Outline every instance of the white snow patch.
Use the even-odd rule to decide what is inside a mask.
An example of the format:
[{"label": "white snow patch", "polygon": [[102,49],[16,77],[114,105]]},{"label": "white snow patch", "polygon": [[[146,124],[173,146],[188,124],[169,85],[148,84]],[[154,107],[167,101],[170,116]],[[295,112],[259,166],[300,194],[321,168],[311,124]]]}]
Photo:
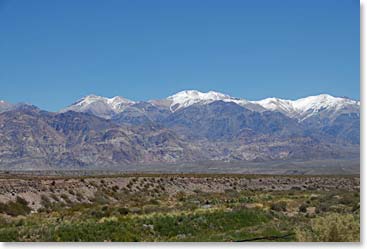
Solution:
[{"label": "white snow patch", "polygon": [[110,118],[111,114],[115,113],[114,114],[122,112],[126,107],[135,103],[135,102],[127,99],[120,96],[116,96],[112,98],[110,98],[94,95],[93,94],[85,97],[61,111],[62,112],[68,111],[70,110],[80,112],[92,111],[93,113],[98,114],[102,117],[106,118]]},{"label": "white snow patch", "polygon": [[337,112],[338,111],[347,108],[353,108],[360,105],[359,101],[354,100],[347,98],[336,97],[326,94],[321,94],[319,95],[306,97],[295,100],[289,100],[274,98],[269,98],[262,100],[252,102],[260,105],[268,110],[281,112],[289,116],[299,118],[301,121],[321,111]]},{"label": "white snow patch", "polygon": [[210,91],[205,93],[195,90],[185,90],[187,91],[182,91],[168,97],[167,99],[172,101],[171,106],[170,104],[170,109],[172,112],[180,109],[185,108],[194,104],[207,104],[216,101],[232,102],[236,103],[240,105],[244,105],[248,103],[248,101],[243,99],[234,98],[228,95],[221,93],[213,91]]}]

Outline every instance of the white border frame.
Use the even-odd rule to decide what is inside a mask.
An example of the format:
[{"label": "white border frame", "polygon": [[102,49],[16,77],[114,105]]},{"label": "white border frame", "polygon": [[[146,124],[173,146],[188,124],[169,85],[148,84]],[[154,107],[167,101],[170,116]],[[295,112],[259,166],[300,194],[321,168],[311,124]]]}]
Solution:
[{"label": "white border frame", "polygon": [[[367,0],[360,0],[360,90],[361,112],[361,134],[360,173],[361,179],[360,183],[361,189],[361,243],[321,243],[279,242],[268,243],[264,242],[240,243],[125,243],[57,243],[47,243],[43,242],[27,243],[0,243],[0,248],[66,248],[109,248],[144,248],[148,247],[153,249],[158,248],[169,248],[173,247],[178,248],[218,248],[222,249],[222,247],[241,248],[264,248],[268,247],[281,248],[285,247],[286,248],[296,247],[300,249],[312,247],[318,248],[321,246],[327,248],[363,247],[366,243],[365,228],[366,194],[365,189],[366,185],[363,180],[367,179],[366,174],[367,170],[365,168],[364,170],[367,151],[365,144],[367,135],[364,130],[367,116],[365,107],[365,101],[364,97],[367,96],[367,92],[365,74],[367,71],[367,66],[365,63],[366,54],[367,50],[364,49],[365,42],[367,42],[366,35],[367,20],[365,16],[367,9]],[[356,0],[348,0],[352,2]]]}]

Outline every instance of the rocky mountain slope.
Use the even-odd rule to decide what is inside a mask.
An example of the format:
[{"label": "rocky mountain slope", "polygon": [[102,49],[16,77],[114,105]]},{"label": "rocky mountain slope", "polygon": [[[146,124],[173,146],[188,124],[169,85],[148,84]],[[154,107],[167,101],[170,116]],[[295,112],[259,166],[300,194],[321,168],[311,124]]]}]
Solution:
[{"label": "rocky mountain slope", "polygon": [[215,92],[203,93],[191,90],[181,92],[161,100],[135,102],[121,97],[108,98],[91,95],[86,97],[57,113],[48,112],[29,105],[14,105],[0,102],[0,169],[38,169],[47,168],[78,169],[82,168],[91,169],[119,168],[123,165],[157,164],[214,161],[231,162],[252,161],[336,159],[359,158],[360,118],[359,113],[360,103],[354,100],[326,95],[313,96],[293,101],[273,98],[259,101],[250,101]]},{"label": "rocky mountain slope", "polygon": [[[267,133],[271,132],[273,136],[290,134],[296,130],[298,135],[310,135],[332,141],[343,139],[354,144],[359,144],[359,116],[360,102],[346,98],[335,97],[325,94],[303,98],[294,101],[274,98],[270,98],[258,101],[250,101],[211,91],[206,93],[193,90],[180,92],[165,99],[142,102],[129,101],[120,110],[110,111],[108,118],[119,124],[141,125],[148,123],[154,123],[174,130],[179,133],[192,139],[202,138],[206,131],[205,138],[211,139],[215,137],[219,139],[238,136],[239,134],[251,132],[252,134]],[[70,109],[81,112],[87,112],[106,118],[104,114],[98,115],[103,106],[97,101],[89,103],[87,111],[77,105],[70,106],[66,110]]]},{"label": "rocky mountain slope", "polygon": [[173,162],[178,158],[200,158],[195,153],[191,153],[191,149],[172,132],[166,129],[152,126],[128,127],[117,125],[110,121],[90,114],[73,112],[59,113],[51,113],[40,110],[32,106],[24,106],[13,111],[4,112],[0,114],[0,162],[1,168],[10,169],[14,168],[23,169],[55,168],[114,167],[122,164],[139,163]]}]

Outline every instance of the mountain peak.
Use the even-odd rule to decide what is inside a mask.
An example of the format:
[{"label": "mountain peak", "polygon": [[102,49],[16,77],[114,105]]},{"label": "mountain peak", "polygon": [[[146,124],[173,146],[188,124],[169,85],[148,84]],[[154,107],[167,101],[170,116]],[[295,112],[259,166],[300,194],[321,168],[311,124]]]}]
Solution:
[{"label": "mountain peak", "polygon": [[195,90],[183,90],[185,91],[181,91],[173,95],[168,97],[168,99],[181,98],[201,99],[203,100],[212,99],[220,99],[231,98],[230,96],[219,92],[211,91],[206,92],[202,92]]},{"label": "mountain peak", "polygon": [[201,104],[205,104],[221,100],[221,101],[230,102],[235,102],[238,104],[242,104],[247,103],[247,101],[242,99],[234,98],[230,96],[229,95],[214,91],[202,92],[195,90],[186,90],[177,93],[167,98],[168,100],[172,101],[170,108],[172,112],[180,109],[185,108],[191,105],[200,103]]},{"label": "mountain peak", "polygon": [[313,115],[318,113],[322,111],[335,112],[342,110],[353,110],[359,113],[359,102],[348,98],[337,97],[327,94],[319,94],[321,95],[310,96],[302,98],[295,100],[288,100],[276,98],[268,98],[258,101],[254,101],[252,102],[260,105],[266,109],[273,111],[278,111],[291,117],[296,117],[302,120]]},{"label": "mountain peak", "polygon": [[94,94],[90,94],[82,98],[73,104],[61,111],[62,112],[68,111],[70,110],[78,112],[88,112],[101,117],[106,118],[111,118],[113,115],[122,111],[128,106],[135,103],[135,102],[127,99],[120,96],[117,96],[110,98],[99,96]]},{"label": "mountain peak", "polygon": [[347,105],[353,105],[357,103],[357,101],[346,98],[336,97],[332,96],[328,94],[319,94],[321,95],[310,96],[293,101],[294,107],[299,110],[302,111],[306,111],[311,109],[316,110],[328,108],[334,108],[339,109]]},{"label": "mountain peak", "polygon": [[100,101],[109,104],[113,105],[117,105],[121,103],[135,103],[135,102],[120,96],[116,96],[111,98],[104,97],[93,94],[91,94],[82,98],[72,105],[87,105]]},{"label": "mountain peak", "polygon": [[291,100],[288,100],[272,97],[257,101],[252,101],[252,103],[258,104],[265,108],[265,109],[273,111],[278,111],[284,113],[294,113],[295,111],[293,104]]}]

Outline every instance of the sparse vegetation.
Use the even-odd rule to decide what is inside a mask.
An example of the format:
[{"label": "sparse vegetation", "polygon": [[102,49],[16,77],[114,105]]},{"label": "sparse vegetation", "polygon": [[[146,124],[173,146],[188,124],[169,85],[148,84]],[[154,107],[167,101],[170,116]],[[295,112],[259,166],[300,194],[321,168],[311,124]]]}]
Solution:
[{"label": "sparse vegetation", "polygon": [[271,204],[271,209],[275,211],[286,211],[287,209],[287,203],[283,201],[279,201],[281,202],[276,202]]},{"label": "sparse vegetation", "polygon": [[12,216],[26,215],[30,213],[31,209],[28,206],[28,202],[24,199],[18,196],[15,201],[10,201],[4,204],[5,203],[0,203],[0,213],[3,213]]},{"label": "sparse vegetation", "polygon": [[324,216],[315,218],[311,220],[309,224],[305,227],[299,228],[296,229],[296,239],[299,241],[308,242],[312,241],[319,242],[343,242],[347,241],[354,242],[359,242],[360,238],[360,230],[359,215],[347,214],[331,213]]},{"label": "sparse vegetation", "polygon": [[[158,176],[136,176],[124,178],[84,178],[75,181],[49,180],[49,183],[56,182],[51,191],[47,188],[42,191],[37,191],[40,199],[29,201],[20,197],[16,191],[9,192],[10,201],[0,202],[0,241],[248,241],[359,241],[359,182],[352,178],[335,178],[321,177],[313,178],[260,176],[254,176],[168,175]],[[343,189],[325,188],[332,183],[336,184],[340,179],[344,184]],[[313,186],[317,184],[318,188],[311,190],[303,187],[296,188],[291,184]]]}]

